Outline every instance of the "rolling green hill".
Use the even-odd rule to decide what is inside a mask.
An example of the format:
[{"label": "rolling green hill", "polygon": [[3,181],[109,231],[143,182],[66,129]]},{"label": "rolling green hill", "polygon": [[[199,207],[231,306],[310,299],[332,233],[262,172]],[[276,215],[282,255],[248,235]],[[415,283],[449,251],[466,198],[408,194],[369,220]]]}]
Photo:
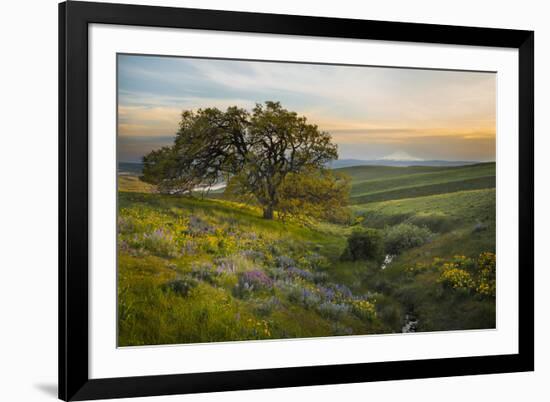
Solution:
[{"label": "rolling green hill", "polygon": [[[477,288],[457,289],[441,278],[444,267],[451,267],[451,273],[468,271],[476,279],[481,256],[495,251],[495,163],[456,167],[407,167],[363,166],[337,169],[352,177],[351,204],[352,219],[349,224],[339,225],[322,222],[304,224],[298,221],[263,220],[258,208],[220,199],[220,193],[205,198],[155,194],[155,189],[132,174],[119,174],[118,255],[119,346],[165,344],[400,332],[410,316],[415,316],[417,331],[428,331],[495,327],[495,297],[479,295]],[[421,242],[412,243],[382,266],[379,259],[346,260],[344,256],[350,234],[360,229],[374,230],[382,236],[387,256],[388,233],[397,233],[414,242],[414,234],[420,231],[430,235]]]},{"label": "rolling green hill", "polygon": [[351,204],[359,204],[388,200],[417,197],[468,190],[491,188],[495,188],[495,163],[484,163],[473,165],[454,167],[400,167],[366,166],[338,169],[339,172],[349,175],[352,179]]},{"label": "rolling green hill", "polygon": [[[496,250],[495,221],[495,188],[489,189],[460,191],[419,197],[368,203],[353,206],[354,213],[362,220],[361,224],[367,227],[375,227],[383,231],[409,224],[418,227],[428,227],[433,233],[428,242],[406,250],[393,258],[384,271],[374,271],[367,274],[366,283],[377,284],[375,290],[384,289],[384,294],[396,300],[418,319],[418,329],[424,331],[472,328],[481,325],[495,326],[495,308],[494,299],[482,300],[467,297],[465,292],[458,292],[456,296],[446,295],[437,286],[441,281],[441,270],[445,267],[460,273],[463,266],[470,266],[473,259],[486,253],[494,256]],[[435,269],[436,261],[445,261]]]},{"label": "rolling green hill", "polygon": [[[441,194],[423,197],[387,201],[358,205],[353,207],[354,212],[364,218],[363,225],[370,227],[382,228],[402,223],[409,223],[419,226],[426,226],[434,232],[442,234],[429,244],[430,250],[435,248],[439,256],[451,256],[458,253],[463,254],[475,255],[483,251],[495,251],[495,189],[483,189]],[[429,258],[434,254],[430,252],[424,255]]]},{"label": "rolling green hill", "polygon": [[346,228],[326,224],[321,227],[306,227],[297,223],[261,219],[261,211],[252,207],[227,201],[121,191],[119,195],[118,240],[119,346],[301,337],[392,332],[393,327],[376,316],[374,302],[356,298],[368,294],[356,278],[351,277],[350,286],[336,281],[337,275],[333,275],[346,241]]}]

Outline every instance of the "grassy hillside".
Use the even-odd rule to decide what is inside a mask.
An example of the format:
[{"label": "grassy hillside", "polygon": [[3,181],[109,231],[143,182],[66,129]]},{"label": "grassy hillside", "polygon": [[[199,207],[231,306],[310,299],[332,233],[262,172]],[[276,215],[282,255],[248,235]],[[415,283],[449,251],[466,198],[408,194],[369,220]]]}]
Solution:
[{"label": "grassy hillside", "polygon": [[[449,267],[453,271],[476,273],[477,268],[471,268],[476,257],[488,252],[495,254],[495,188],[490,189],[461,191],[420,197],[368,203],[353,206],[354,213],[363,226],[386,230],[404,225],[427,228],[433,233],[426,243],[410,248],[395,256],[385,270],[367,270],[365,281],[391,299],[398,302],[402,309],[417,320],[417,330],[424,331],[492,327],[495,321],[495,308],[494,299],[485,300],[478,297],[468,297],[466,292],[446,293],[439,287],[442,277],[441,273],[442,267]],[[470,270],[460,268],[468,265]]]},{"label": "grassy hillside", "polygon": [[436,231],[447,231],[456,227],[471,226],[479,222],[494,223],[495,217],[495,189],[485,189],[483,190],[473,190],[439,194],[430,196],[370,203],[351,206],[355,214],[364,218],[364,224],[373,227],[382,228],[387,225],[392,225],[406,221],[410,221],[419,225],[425,225]]},{"label": "grassy hillside", "polygon": [[118,174],[118,184],[119,190],[127,192],[135,192],[150,193],[154,191],[154,186],[144,182],[140,180],[138,176],[133,174]]},{"label": "grassy hillside", "polygon": [[337,335],[357,333],[379,333],[391,330],[375,315],[374,304],[367,293],[354,293],[345,285],[330,281],[330,262],[337,261],[345,244],[345,231],[338,227],[309,228],[295,224],[263,220],[254,208],[218,200],[203,200],[143,193],[119,192],[119,345],[135,345]]},{"label": "grassy hillside", "polygon": [[393,167],[367,166],[339,169],[338,171],[348,174],[352,179],[351,203],[356,204],[396,199],[408,198],[476,189],[495,188],[495,163],[489,163],[480,164],[456,167]]},{"label": "grassy hillside", "polygon": [[[321,222],[310,224],[264,220],[257,208],[216,198],[195,198],[155,194],[154,187],[140,181],[136,175],[119,174],[118,259],[118,282],[119,346],[325,336],[399,332],[414,317],[416,330],[425,331],[495,327],[495,299],[484,287],[486,261],[493,261],[495,248],[495,210],[494,163],[465,167],[416,167],[404,168],[368,166],[339,169],[352,176],[353,225],[337,225]],[[387,262],[377,257],[356,260],[345,258],[349,235],[360,230],[373,230],[382,240]],[[396,254],[389,253],[393,243],[400,247]]]}]

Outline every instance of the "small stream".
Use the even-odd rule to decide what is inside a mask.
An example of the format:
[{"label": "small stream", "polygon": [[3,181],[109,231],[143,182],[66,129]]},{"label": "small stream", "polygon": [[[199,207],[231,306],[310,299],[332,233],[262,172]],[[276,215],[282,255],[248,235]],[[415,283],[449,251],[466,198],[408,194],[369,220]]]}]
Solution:
[{"label": "small stream", "polygon": [[395,256],[390,254],[387,254],[385,257],[383,262],[380,267],[383,270],[392,262]]},{"label": "small stream", "polygon": [[[416,333],[418,324],[418,319],[411,313],[407,313],[405,316],[404,324],[402,327],[402,333]],[[381,271],[382,270],[386,269],[388,265],[392,262],[395,257],[395,255],[390,254],[386,254],[383,262],[380,267]]]},{"label": "small stream", "polygon": [[412,315],[406,313],[405,318],[405,323],[403,327],[402,328],[402,333],[413,333],[417,331],[418,320]]}]

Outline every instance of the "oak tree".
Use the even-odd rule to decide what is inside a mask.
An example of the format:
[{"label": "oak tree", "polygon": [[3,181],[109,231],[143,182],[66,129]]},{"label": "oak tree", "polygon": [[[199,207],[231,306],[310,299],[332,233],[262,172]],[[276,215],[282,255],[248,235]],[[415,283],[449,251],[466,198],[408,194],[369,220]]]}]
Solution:
[{"label": "oak tree", "polygon": [[[175,194],[190,193],[200,188],[207,188],[224,180],[233,190],[237,189],[243,195],[250,195],[263,208],[263,218],[271,219],[282,204],[285,181],[296,180],[302,175],[319,174],[324,171],[326,163],[338,158],[337,147],[331,140],[329,133],[320,130],[317,125],[308,123],[306,118],[284,108],[277,102],[268,101],[263,104],[257,104],[251,112],[234,106],[222,111],[217,108],[209,108],[183,112],[176,137],[173,145],[153,151],[144,157],[144,167],[143,180],[157,185],[158,191]],[[311,196],[313,186],[308,182],[311,191],[308,203],[323,202],[324,198]],[[324,175],[325,187],[329,176]]]}]

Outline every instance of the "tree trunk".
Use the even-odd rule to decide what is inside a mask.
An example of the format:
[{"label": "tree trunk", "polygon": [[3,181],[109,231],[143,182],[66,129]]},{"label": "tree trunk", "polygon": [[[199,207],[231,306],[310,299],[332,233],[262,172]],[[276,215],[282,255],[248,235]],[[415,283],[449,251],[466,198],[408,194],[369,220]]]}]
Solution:
[{"label": "tree trunk", "polygon": [[271,206],[265,206],[263,210],[263,218],[265,219],[269,219],[269,220],[273,219],[273,207]]}]

